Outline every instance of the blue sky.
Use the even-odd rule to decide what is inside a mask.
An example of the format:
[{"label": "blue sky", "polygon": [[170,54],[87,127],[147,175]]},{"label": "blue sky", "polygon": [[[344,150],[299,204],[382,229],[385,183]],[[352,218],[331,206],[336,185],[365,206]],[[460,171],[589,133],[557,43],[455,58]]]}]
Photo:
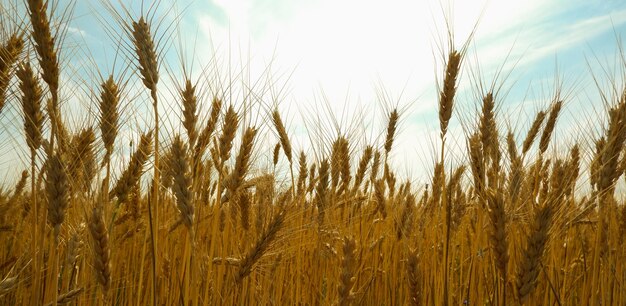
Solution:
[{"label": "blue sky", "polygon": [[[443,51],[447,49],[446,20],[451,21],[455,45],[462,46],[479,19],[464,65],[451,132],[455,136],[450,143],[451,154],[464,150],[463,129],[472,124],[478,101],[472,75],[480,72],[482,81],[491,85],[498,71],[503,71],[495,82],[503,88],[498,100],[502,131],[509,127],[516,131],[520,142],[537,110],[547,108],[556,75],[562,80],[567,99],[560,131],[573,135],[567,141],[571,142],[590,137],[591,125],[597,131],[603,118],[589,114],[602,113],[602,104],[594,98],[597,91],[592,81],[590,67],[603,79],[598,61],[611,69],[617,67],[618,40],[626,30],[626,4],[618,0],[596,1],[493,1],[317,0],[223,0],[183,1],[161,0],[156,10],[148,10],[149,1],[122,1],[132,17],[149,11],[157,37],[163,37],[162,54],[165,64],[161,67],[163,88],[171,86],[181,71],[181,55],[193,78],[210,79],[207,67],[218,67],[222,79],[245,70],[245,80],[270,79],[277,85],[275,90],[264,88],[263,103],[271,106],[277,99],[296,147],[309,150],[311,130],[323,126],[327,130],[318,133],[331,133],[330,123],[316,124],[310,116],[322,112],[322,118],[332,112],[345,127],[343,132],[353,131],[356,143],[374,142],[382,143],[385,106],[396,105],[405,110],[394,155],[394,163],[407,174],[422,174],[430,169],[436,152],[438,129],[435,81],[441,77]],[[76,1],[73,16],[67,23],[66,45],[63,62],[72,68],[62,71],[86,97],[98,84],[96,68],[104,75],[119,74],[133,64],[128,58],[128,37],[123,35],[119,23],[99,1]],[[131,115],[142,111],[142,106],[132,106],[126,114],[127,137],[134,137],[141,120]],[[129,81],[128,96],[134,100],[142,97],[138,76],[126,73],[123,78]],[[167,111],[176,112],[176,104],[163,107]],[[163,98],[164,103],[174,99]]]}]

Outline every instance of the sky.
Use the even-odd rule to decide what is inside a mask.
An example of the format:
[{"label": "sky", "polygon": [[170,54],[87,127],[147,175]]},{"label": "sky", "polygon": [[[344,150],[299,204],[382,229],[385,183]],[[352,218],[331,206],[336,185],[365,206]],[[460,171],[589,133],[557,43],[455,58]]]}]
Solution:
[{"label": "sky", "polygon": [[[562,88],[565,107],[555,138],[568,146],[576,142],[585,142],[601,130],[603,108],[593,76],[605,87],[624,74],[619,59],[620,38],[626,29],[626,4],[619,0],[596,1],[531,1],[350,0],[221,0],[183,1],[161,0],[155,8],[150,1],[114,1],[109,5],[92,1],[75,1],[71,16],[61,21],[66,30],[61,57],[67,68],[62,70],[66,79],[71,121],[83,126],[80,112],[93,111],[92,99],[101,77],[111,73],[128,83],[126,94],[130,102],[123,115],[128,140],[136,137],[149,112],[147,98],[137,75],[127,69],[134,65],[128,38],[119,20],[147,15],[158,42],[161,65],[164,113],[170,116],[171,132],[181,131],[175,124],[179,107],[173,89],[183,73],[191,75],[192,79],[211,84],[203,87],[201,101],[207,108],[215,91],[228,92],[230,102],[237,104],[249,99],[250,124],[268,123],[267,115],[275,106],[280,110],[295,148],[319,156],[324,155],[324,146],[319,139],[332,138],[342,133],[352,137],[355,161],[364,145],[372,143],[382,146],[387,112],[395,107],[401,110],[399,133],[393,151],[392,161],[401,177],[427,178],[439,153],[439,126],[437,114],[437,84],[441,81],[445,57],[450,47],[448,30],[454,34],[452,41],[455,48],[467,47],[446,151],[459,163],[465,149],[464,137],[474,126],[483,89],[495,88],[500,132],[512,129],[520,143],[536,111],[547,108],[556,88]],[[276,143],[272,129],[266,128],[266,143]],[[123,147],[117,155],[121,165],[127,156]],[[114,6],[123,18],[111,13]],[[10,167],[12,162],[3,162],[0,167]],[[226,91],[226,83],[237,84]],[[250,97],[250,88],[259,95]],[[18,144],[18,134],[11,143]]]}]

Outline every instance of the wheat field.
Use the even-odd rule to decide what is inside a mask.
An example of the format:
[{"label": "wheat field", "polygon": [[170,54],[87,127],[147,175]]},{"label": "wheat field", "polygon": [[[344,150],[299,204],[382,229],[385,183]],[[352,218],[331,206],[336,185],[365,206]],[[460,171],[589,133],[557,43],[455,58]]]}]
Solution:
[{"label": "wheat field", "polygon": [[[215,90],[211,95],[199,89],[212,86],[187,76],[179,76],[172,88],[164,79],[161,50],[150,18],[119,13],[126,55],[132,62],[123,78],[103,72],[85,103],[93,107],[79,119],[64,112],[64,60],[57,55],[64,51],[58,23],[45,0],[26,0],[24,15],[9,19],[4,13],[0,33],[0,123],[8,127],[8,108],[18,110],[23,166],[0,190],[0,305],[581,305],[626,305],[626,203],[618,185],[626,169],[626,84],[612,84],[617,91],[604,93],[606,109],[598,138],[568,145],[553,133],[569,99],[556,87],[547,107],[528,120],[529,128],[523,131],[508,130],[496,110],[501,102],[495,88],[483,90],[471,128],[462,137],[463,156],[452,158],[448,154],[449,123],[455,115],[456,93],[467,58],[467,45],[448,48],[440,75],[437,104],[439,126],[435,161],[428,182],[404,180],[390,162],[404,112],[392,107],[379,117],[387,122],[379,141],[365,144],[341,133],[327,134],[305,151],[292,143],[293,131],[276,106],[268,103],[256,109]],[[129,129],[124,113],[134,101],[127,93],[129,79],[136,83],[148,106],[144,126],[130,129],[135,142],[129,150],[119,137]],[[163,110],[164,103],[173,103],[181,116],[169,116]],[[121,150],[126,153],[122,168],[115,171]],[[173,120],[180,129],[168,128]]]}]

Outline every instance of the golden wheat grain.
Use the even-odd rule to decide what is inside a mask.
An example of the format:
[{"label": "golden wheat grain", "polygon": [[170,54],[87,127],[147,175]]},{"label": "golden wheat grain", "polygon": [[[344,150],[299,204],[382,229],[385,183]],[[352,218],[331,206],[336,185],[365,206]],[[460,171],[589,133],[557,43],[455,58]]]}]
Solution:
[{"label": "golden wheat grain", "polygon": [[446,67],[444,72],[443,87],[439,96],[439,116],[441,135],[442,139],[445,136],[452,113],[457,85],[457,77],[460,69],[461,61],[461,53],[453,49],[448,55]]},{"label": "golden wheat grain", "polygon": [[282,228],[285,218],[285,211],[281,209],[274,217],[264,232],[260,236],[252,248],[251,247],[242,259],[237,273],[236,274],[236,282],[239,283],[252,272],[254,266],[264,254],[277,237],[278,231]]},{"label": "golden wheat grain", "polygon": [[352,291],[355,281],[355,277],[357,265],[356,260],[356,243],[353,238],[345,237],[343,240],[343,256],[341,263],[340,283],[338,288],[339,300],[338,305],[350,305],[354,298],[354,294]]},{"label": "golden wheat grain", "polygon": [[387,128],[387,133],[384,147],[386,155],[388,155],[392,148],[398,122],[399,116],[397,109],[394,109],[389,115],[389,120]]},{"label": "golden wheat grain", "polygon": [[272,121],[277,132],[279,136],[280,143],[287,158],[290,164],[292,163],[292,148],[284,125],[279,113],[276,108],[272,113]]},{"label": "golden wheat grain", "polygon": [[128,196],[134,185],[136,185],[143,173],[145,164],[152,152],[152,135],[153,131],[151,131],[146,134],[141,135],[141,139],[136,151],[132,154],[131,159],[127,167],[122,174],[115,185],[110,192],[110,196],[116,196],[120,203],[126,202]]},{"label": "golden wheat grain", "polygon": [[536,115],[534,120],[527,134],[522,146],[522,154],[525,156],[535,139],[538,134],[542,124],[545,118],[546,114],[544,111],[539,111]]},{"label": "golden wheat grain", "polygon": [[172,146],[172,158],[171,169],[173,176],[173,191],[176,198],[176,204],[180,213],[180,217],[188,230],[191,230],[194,220],[194,209],[193,196],[191,192],[192,179],[191,178],[190,168],[187,155],[187,145],[183,143],[179,136],[175,136]]},{"label": "golden wheat grain", "polygon": [[119,118],[118,107],[120,96],[119,89],[112,76],[110,76],[106,81],[102,83],[99,103],[100,119],[99,125],[101,134],[101,138],[105,149],[105,154],[103,158],[103,165],[109,163],[112,152],[113,154],[114,143],[117,136],[119,125]]},{"label": "golden wheat grain", "polygon": [[421,305],[422,277],[419,271],[417,250],[410,250],[408,255],[407,266],[407,277],[409,285],[409,304],[414,306]]},{"label": "golden wheat grain", "polygon": [[69,201],[69,184],[65,165],[61,157],[58,153],[55,153],[51,156],[49,156],[46,162],[47,166],[46,171],[46,193],[48,204],[48,221],[54,229],[54,234],[55,240],[58,240],[61,225],[65,219],[65,210]]},{"label": "golden wheat grain", "polygon": [[539,146],[540,153],[544,153],[547,149],[550,139],[555,127],[557,119],[561,109],[562,105],[562,101],[557,101],[552,107],[547,119],[545,127],[540,139]]},{"label": "golden wheat grain", "polygon": [[6,91],[10,81],[12,69],[17,62],[21,54],[24,47],[24,42],[22,36],[14,32],[3,45],[0,45],[0,113],[2,113],[6,100]]},{"label": "golden wheat grain", "polygon": [[101,204],[96,204],[91,213],[88,224],[91,236],[93,240],[93,247],[94,253],[93,258],[94,272],[99,285],[102,287],[103,293],[106,296],[110,288],[111,282],[111,261],[109,239],[109,235],[104,221],[104,217]]},{"label": "golden wheat grain", "polygon": [[537,278],[539,274],[542,264],[542,258],[547,245],[552,218],[554,212],[553,207],[550,203],[545,203],[536,211],[531,224],[530,230],[530,234],[526,240],[521,261],[518,266],[516,277],[516,285],[518,298],[520,303],[524,303],[529,297],[536,285]]}]

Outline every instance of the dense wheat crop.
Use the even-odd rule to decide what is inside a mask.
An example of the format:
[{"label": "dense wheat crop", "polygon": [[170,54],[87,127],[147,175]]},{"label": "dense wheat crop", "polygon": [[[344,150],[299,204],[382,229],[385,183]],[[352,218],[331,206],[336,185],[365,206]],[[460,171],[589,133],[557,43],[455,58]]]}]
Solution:
[{"label": "dense wheat crop", "polygon": [[[291,141],[292,128],[273,102],[256,101],[254,88],[238,102],[206,80],[184,75],[167,82],[158,38],[148,15],[135,18],[121,11],[117,16],[124,29],[120,36],[129,67],[122,76],[96,71],[92,75],[100,77],[83,103],[93,107],[80,118],[63,113],[64,69],[62,36],[45,0],[28,0],[12,15],[4,13],[0,35],[0,127],[8,127],[8,108],[19,114],[22,141],[23,171],[12,172],[0,192],[0,305],[548,305],[626,305],[626,203],[618,185],[626,169],[626,84],[613,83],[614,92],[602,94],[607,111],[597,138],[571,144],[556,138],[555,127],[570,97],[556,87],[550,100],[528,122],[528,130],[510,131],[497,110],[502,101],[495,87],[484,89],[464,141],[462,157],[448,155],[449,122],[455,115],[456,93],[466,61],[467,48],[450,45],[440,72],[437,107],[440,133],[430,182],[418,182],[401,178],[391,162],[403,111],[392,107],[379,117],[387,123],[377,140],[366,144],[343,133],[311,135],[311,146],[304,150]],[[145,95],[149,110],[141,127],[129,127],[123,111]],[[131,130],[135,140],[130,150],[120,139],[121,132]],[[163,105],[174,105],[180,117],[163,112]],[[123,151],[123,167],[117,170],[114,157]]]}]

